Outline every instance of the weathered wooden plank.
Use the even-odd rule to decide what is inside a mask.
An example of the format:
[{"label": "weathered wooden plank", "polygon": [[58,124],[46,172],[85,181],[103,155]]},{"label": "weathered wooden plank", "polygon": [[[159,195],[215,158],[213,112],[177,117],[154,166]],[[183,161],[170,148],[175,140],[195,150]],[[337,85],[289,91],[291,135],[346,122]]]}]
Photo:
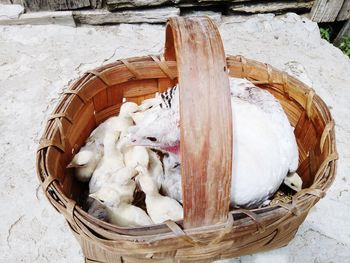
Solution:
[{"label": "weathered wooden plank", "polygon": [[77,9],[86,7],[90,7],[90,0],[24,0],[23,3],[27,10],[32,11],[53,10],[64,10]]},{"label": "weathered wooden plank", "polygon": [[222,14],[221,12],[207,11],[200,11],[191,9],[189,10],[181,11],[181,16],[187,17],[190,16],[194,17],[195,16],[207,16],[211,18],[211,19],[217,23],[220,23],[222,19]]},{"label": "weathered wooden plank", "polygon": [[345,0],[338,14],[337,19],[339,21],[341,21],[346,20],[350,18],[350,0]]},{"label": "weathered wooden plank", "polygon": [[90,0],[50,0],[50,6],[52,10],[70,10],[83,8],[92,6],[90,4]]},{"label": "weathered wooden plank", "polygon": [[331,0],[333,1],[327,0],[316,0],[311,10],[311,20],[317,22],[331,22],[335,21],[341,8],[343,4],[344,0]]},{"label": "weathered wooden plank", "polygon": [[[220,2],[225,3],[240,2],[257,1],[255,0],[197,0],[199,4],[202,3],[208,2],[215,3]],[[194,2],[193,0],[192,2]]]},{"label": "weathered wooden plank", "polygon": [[91,6],[92,8],[97,9],[103,8],[103,0],[90,0]]},{"label": "weathered wooden plank", "polygon": [[334,45],[339,46],[341,42],[344,37],[350,37],[350,18],[345,24],[341,30],[338,34],[336,38],[333,43]]},{"label": "weathered wooden plank", "polygon": [[[23,3],[24,0],[12,0],[12,4],[13,4],[23,5],[21,6],[25,5]],[[2,0],[0,0],[0,1],[1,1]]]},{"label": "weathered wooden plank", "polygon": [[186,7],[211,6],[220,5],[226,5],[233,2],[242,2],[255,1],[253,0],[199,0],[195,1],[187,0],[151,0],[153,1],[145,0],[107,0],[106,4],[109,10],[111,11],[126,8],[148,7],[161,6],[165,5],[169,6]]},{"label": "weathered wooden plank", "polygon": [[180,9],[173,7],[167,7],[163,8],[159,8],[143,10],[132,10],[116,12],[110,12],[106,10],[82,11],[73,11],[74,18],[78,23],[96,25],[110,24],[123,23],[165,23],[169,17],[176,16],[180,15]]},{"label": "weathered wooden plank", "polygon": [[25,24],[36,25],[57,24],[76,27],[75,26],[75,22],[72,15],[72,11],[60,11],[56,12],[39,12],[23,14],[17,19],[0,19],[0,25],[27,25]]},{"label": "weathered wooden plank", "polygon": [[27,11],[34,11],[45,10],[49,10],[49,6],[47,0],[24,0],[23,3],[24,6]]},{"label": "weathered wooden plank", "polygon": [[309,10],[312,8],[313,4],[314,1],[302,1],[304,2],[296,1],[286,2],[282,1],[274,2],[268,1],[270,2],[258,3],[240,3],[234,4],[230,6],[230,11],[236,12],[251,13],[259,13],[278,12],[282,12],[286,11],[302,9]]},{"label": "weathered wooden plank", "polygon": [[175,1],[167,0],[151,0],[153,1],[145,0],[107,0],[106,3],[108,10],[111,10],[109,11],[125,8],[145,7],[149,7],[160,6],[166,4],[170,4]]},{"label": "weathered wooden plank", "polygon": [[69,9],[68,4],[65,0],[52,1],[50,0],[49,5],[49,10],[67,10]]},{"label": "weathered wooden plank", "polygon": [[248,2],[257,1],[255,0],[200,0],[194,1],[188,0],[190,1],[181,0],[176,3],[176,6],[183,8],[192,7],[202,7],[221,6],[226,6],[229,4],[237,2]]}]

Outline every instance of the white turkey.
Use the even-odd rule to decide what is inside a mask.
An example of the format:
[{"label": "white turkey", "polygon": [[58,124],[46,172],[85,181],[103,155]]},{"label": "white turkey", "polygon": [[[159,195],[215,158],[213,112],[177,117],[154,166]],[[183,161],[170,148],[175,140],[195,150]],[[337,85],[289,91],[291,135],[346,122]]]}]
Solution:
[{"label": "white turkey", "polygon": [[[290,124],[280,104],[270,93],[255,86],[246,79],[230,78],[230,84],[233,124],[233,151],[231,197],[231,205],[237,207],[245,207],[250,208],[258,206],[268,199],[279,187],[289,173],[294,173],[298,165],[298,150],[293,128]],[[127,137],[130,144],[152,147],[179,154],[180,141],[179,116],[179,100],[178,87],[176,86],[161,95],[162,101],[160,107],[155,107],[145,112],[141,121],[135,126],[129,127]],[[178,184],[181,190],[181,183]],[[180,175],[177,180],[181,180]]]}]

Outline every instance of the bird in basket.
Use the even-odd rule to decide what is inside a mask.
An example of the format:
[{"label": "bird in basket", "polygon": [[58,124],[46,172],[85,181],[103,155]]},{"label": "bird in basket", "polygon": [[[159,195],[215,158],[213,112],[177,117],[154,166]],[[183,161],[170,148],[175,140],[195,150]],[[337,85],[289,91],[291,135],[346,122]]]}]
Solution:
[{"label": "bird in basket", "polygon": [[113,224],[123,227],[129,227],[144,226],[153,224],[151,218],[142,209],[120,199],[119,193],[114,187],[105,186],[97,192],[89,195],[89,197],[93,198],[99,202],[106,207],[108,216],[108,221]]},{"label": "bird in basket", "polygon": [[164,196],[160,194],[155,183],[145,167],[139,166],[135,168],[138,170],[139,174],[136,178],[139,183],[140,187],[146,196],[145,201],[148,214],[154,223],[159,224],[169,220],[177,221],[183,219],[183,209],[181,205],[175,200],[167,196]]},{"label": "bird in basket", "polygon": [[123,132],[127,130],[133,123],[132,114],[139,110],[138,105],[132,102],[125,102],[121,107],[120,112],[118,116],[114,116],[101,123],[97,128],[93,130],[86,142],[86,143],[80,150],[73,158],[71,162],[68,164],[67,168],[75,168],[75,175],[78,180],[82,182],[87,182],[89,181],[97,166],[103,156],[105,133],[113,133],[117,138]]},{"label": "bird in basket", "polygon": [[[293,130],[280,104],[270,93],[257,87],[247,80],[238,78],[230,78],[230,86],[233,122],[233,149],[231,199],[231,206],[251,208],[259,206],[275,193],[288,174],[295,172],[298,166],[298,149]],[[179,87],[175,86],[157,97],[153,102],[161,107],[154,107],[144,112],[142,120],[129,128],[126,136],[132,145],[141,145],[159,149],[176,154],[180,163],[179,153],[180,143]],[[181,192],[181,183],[174,184],[167,190]],[[177,193],[169,196],[178,196]],[[182,180],[180,175],[177,180]]]},{"label": "bird in basket", "polygon": [[104,154],[97,166],[89,182],[89,193],[93,193],[99,190],[106,182],[110,176],[118,171],[125,166],[123,156],[121,152],[116,148],[116,138],[114,133],[110,132],[106,133],[103,141],[104,143]]}]

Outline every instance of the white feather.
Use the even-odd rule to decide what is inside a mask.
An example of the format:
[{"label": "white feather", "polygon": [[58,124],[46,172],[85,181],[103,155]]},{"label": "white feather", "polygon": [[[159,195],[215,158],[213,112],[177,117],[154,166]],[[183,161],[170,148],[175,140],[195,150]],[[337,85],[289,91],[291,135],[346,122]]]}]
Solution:
[{"label": "white feather", "polygon": [[116,139],[114,133],[106,133],[104,140],[104,155],[95,170],[93,174],[89,183],[89,193],[93,193],[99,190],[111,175],[117,172],[121,168],[125,166],[124,164],[123,157],[122,153],[117,149],[116,144]]},{"label": "white feather", "polygon": [[102,123],[96,128],[92,132],[86,142],[86,144],[80,150],[73,158],[70,164],[67,166],[68,168],[75,167],[75,174],[78,180],[84,182],[88,182],[97,166],[98,163],[103,156],[103,152],[104,140],[106,133],[114,133],[117,138],[121,132],[125,132],[129,127],[133,125],[133,121],[131,117],[131,114],[138,110],[138,105],[132,102],[126,102],[121,107],[119,116],[115,116],[111,117]]},{"label": "white feather", "polygon": [[[232,169],[231,204],[235,206],[256,207],[270,197],[278,188],[288,173],[296,171],[298,163],[298,150],[293,130],[279,102],[268,92],[256,87],[250,82],[244,79],[230,78],[230,82],[234,139],[233,143],[234,155]],[[165,148],[179,142],[180,134],[177,125],[179,121],[178,100],[178,90],[172,108],[151,110],[147,113],[141,123],[129,129],[128,138],[135,144],[147,145],[153,147]],[[173,184],[172,188],[169,188],[170,196],[177,196],[181,188],[181,183]],[[155,137],[157,141],[151,142],[146,138]],[[179,175],[177,181],[182,180]],[[164,180],[163,186],[167,184]],[[177,184],[178,188],[174,189]]]},{"label": "white feather", "polygon": [[146,147],[142,146],[128,146],[124,152],[124,161],[126,166],[130,167],[134,167],[134,168],[138,165],[140,165],[144,167],[148,167],[149,159],[149,155]]},{"label": "white feather", "polygon": [[295,172],[294,173],[287,174],[289,175],[284,179],[284,184],[288,186],[290,188],[297,192],[299,192],[302,188],[303,181],[302,180],[300,176]]},{"label": "white feather", "polygon": [[82,182],[88,182],[90,179],[96,167],[102,156],[103,152],[102,146],[96,146],[94,142],[88,142],[87,144],[83,146],[80,150],[73,158],[71,162],[67,167],[68,168],[75,168],[75,175],[78,180]]},{"label": "white feather", "polygon": [[181,175],[181,169],[179,156],[175,154],[171,153],[167,153],[163,158],[164,173],[164,177],[159,177],[158,180],[160,179],[159,184],[161,184],[163,193],[168,196],[182,203],[182,198]]},{"label": "white feather", "polygon": [[151,225],[154,223],[153,222],[149,216],[140,208],[130,204],[125,203],[121,203],[117,206],[113,207],[108,207],[108,211],[109,215],[108,217],[110,222],[119,226],[124,227],[131,227],[144,226]]},{"label": "white feather", "polygon": [[111,174],[109,178],[108,177],[104,183],[104,187],[111,187],[119,193],[119,198],[121,202],[130,203],[133,201],[134,192],[136,187],[136,183],[135,182],[132,178],[137,175],[137,171],[133,168],[129,167],[123,167],[113,174]]},{"label": "white feather", "polygon": [[128,203],[121,202],[120,197],[119,199],[119,194],[116,190],[109,187],[101,188],[99,192],[89,195],[93,198],[105,205],[107,209],[108,217],[110,223],[115,224],[122,227],[132,227],[149,225],[153,224],[153,223],[149,216],[142,209],[132,205]]},{"label": "white feather", "polygon": [[161,181],[163,180],[164,176],[163,168],[162,163],[159,158],[158,154],[151,150],[152,149],[147,149],[149,157],[149,161],[148,170],[149,174],[152,178],[153,180],[156,184],[158,190],[160,189],[161,185]]},{"label": "white feather", "polygon": [[181,205],[175,200],[169,197],[160,195],[158,191],[155,183],[150,176],[146,170],[146,169],[138,167],[139,173],[138,180],[142,190],[146,196],[145,201],[148,214],[154,223],[158,224],[162,223],[167,220],[173,220],[175,221],[183,219],[183,209]]}]

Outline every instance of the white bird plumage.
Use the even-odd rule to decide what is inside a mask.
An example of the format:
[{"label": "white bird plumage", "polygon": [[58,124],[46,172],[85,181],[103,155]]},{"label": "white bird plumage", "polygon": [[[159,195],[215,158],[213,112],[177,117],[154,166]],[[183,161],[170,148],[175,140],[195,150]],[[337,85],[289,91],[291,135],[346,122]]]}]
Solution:
[{"label": "white bird plumage", "polygon": [[[180,142],[179,115],[179,88],[172,88],[165,93],[157,95],[156,98],[146,100],[139,106],[132,102],[127,102],[122,105],[118,116],[111,117],[97,127],[91,134],[86,143],[74,157],[68,167],[76,167],[76,178],[83,182],[89,181],[89,189],[90,197],[95,198],[93,203],[90,199],[89,213],[96,217],[120,226],[141,226],[162,223],[167,220],[179,220],[183,218],[183,208],[177,201],[182,202],[181,167],[178,152]],[[244,79],[230,78],[230,83],[234,138],[233,142],[234,156],[232,167],[231,206],[252,208],[257,207],[266,201],[278,188],[282,182],[295,191],[300,191],[302,187],[302,180],[296,172],[298,161],[298,150],[293,130],[279,102],[267,91],[257,88],[250,82]],[[141,188],[146,194],[146,205],[149,216],[141,209],[132,204],[136,184],[133,179],[138,173],[137,180]],[[172,152],[165,152],[161,161],[157,153],[147,147],[151,147]],[[159,194],[160,188],[166,196]]]},{"label": "white bird plumage", "polygon": [[99,147],[95,145],[95,142],[89,142],[81,148],[79,152],[75,155],[70,163],[67,167],[68,168],[75,168],[75,175],[78,180],[82,182],[88,182],[90,179],[97,165],[101,158],[103,153],[102,150],[102,146]]},{"label": "white bird plumage", "polygon": [[98,164],[90,180],[89,185],[89,193],[93,193],[99,190],[105,183],[108,179],[112,175],[125,166],[122,153],[117,149],[116,144],[117,139],[115,133],[106,133],[103,141],[104,143],[104,154],[102,158]]},{"label": "white bird plumage", "polygon": [[87,201],[86,202],[88,207],[87,212],[92,216],[100,220],[104,221],[108,221],[108,212],[106,207],[96,200],[92,198],[88,197]]},{"label": "white bird plumage", "polygon": [[119,117],[111,117],[102,123],[92,131],[85,144],[80,150],[73,158],[67,168],[75,168],[75,174],[78,180],[84,182],[88,182],[90,179],[99,162],[103,155],[104,139],[106,132],[111,132],[113,129],[115,121]]},{"label": "white bird plumage", "polygon": [[180,163],[179,156],[173,153],[165,153],[163,158],[164,176],[162,177],[157,177],[159,185],[160,184],[161,184],[163,193],[168,196],[182,203],[182,199],[181,176],[181,168]]},{"label": "white bird plumage", "polygon": [[[234,155],[232,171],[231,205],[247,207],[256,207],[269,198],[278,188],[288,173],[296,171],[298,163],[298,150],[293,130],[279,102],[268,92],[256,87],[248,80],[242,79],[230,78],[231,99],[232,107],[234,139],[233,143]],[[178,88],[171,108],[161,109],[152,109],[147,111],[142,122],[128,129],[130,143],[165,149],[170,148],[179,143],[180,133],[178,126],[179,119],[178,96]]]},{"label": "white bird plumage", "polygon": [[290,188],[297,192],[301,191],[303,182],[302,181],[301,177],[295,172],[287,175],[284,180],[284,184],[288,186]]},{"label": "white bird plumage", "polygon": [[95,142],[96,145],[104,145],[103,141],[106,133],[111,133],[109,132],[115,133],[118,137],[120,132],[126,131],[129,127],[133,125],[133,121],[131,115],[138,110],[138,104],[131,102],[126,102],[121,106],[120,111],[118,116],[113,116],[102,122],[99,126],[94,129],[87,140],[87,143],[91,142]]},{"label": "white bird plumage", "polygon": [[144,167],[148,167],[149,161],[149,155],[146,147],[142,146],[127,146],[126,150],[122,153],[124,153],[124,161],[126,166],[130,167],[134,167],[134,168],[138,165],[140,165]]},{"label": "white bird plumage", "polygon": [[138,112],[138,106],[136,103],[132,102],[126,102],[121,106],[119,114],[120,115],[111,117],[99,126],[104,125],[105,127],[105,133],[108,132],[113,132],[115,133],[117,137],[119,137],[121,133],[126,131],[128,128],[134,124],[134,122],[132,118],[132,114],[134,114],[137,110]]},{"label": "white bird plumage", "polygon": [[124,103],[123,103],[120,109],[118,117],[132,118],[131,117],[131,115],[139,110],[139,106],[136,103],[132,102],[126,102]]},{"label": "white bird plumage", "polygon": [[68,164],[67,168],[75,168],[75,174],[78,180],[83,182],[87,182],[89,181],[99,162],[103,155],[104,139],[106,133],[115,133],[115,136],[119,136],[121,132],[125,132],[129,127],[133,125],[133,120],[131,115],[138,110],[138,104],[131,102],[125,102],[121,107],[119,116],[115,116],[111,117],[102,123],[92,131],[84,146],[80,150],[73,158],[70,164]]},{"label": "white bird plumage", "polygon": [[161,161],[157,153],[156,153],[150,149],[147,149],[149,157],[148,171],[153,180],[156,184],[158,191],[161,187],[161,182],[164,181],[164,175],[163,166]]},{"label": "white bird plumage", "polygon": [[110,223],[115,224],[122,227],[129,227],[144,226],[153,224],[153,223],[149,216],[140,208],[135,206],[128,203],[122,202],[119,197],[119,193],[114,189],[110,187],[103,187],[96,193],[90,194],[90,196],[100,202],[107,207],[108,219]]},{"label": "white bird plumage", "polygon": [[157,108],[159,107],[162,101],[160,97],[157,96],[157,97],[144,100],[138,107],[138,111],[131,114],[132,117],[135,124],[137,124],[141,122],[143,120],[145,112],[148,110],[152,109]]},{"label": "white bird plumage", "polygon": [[150,217],[154,223],[159,224],[164,222],[168,220],[173,220],[175,221],[183,219],[183,209],[181,205],[175,200],[167,196],[164,196],[160,194],[155,183],[147,171],[144,167],[139,166],[135,168],[139,171],[137,179],[143,192],[144,192],[146,196],[145,200],[147,212]]},{"label": "white bird plumage", "polygon": [[137,175],[137,171],[133,168],[129,167],[123,167],[113,174],[105,181],[104,186],[108,186],[111,187],[116,190],[119,194],[119,198],[121,202],[131,203],[133,200],[134,193],[136,186],[136,185],[135,181],[131,179]]}]

